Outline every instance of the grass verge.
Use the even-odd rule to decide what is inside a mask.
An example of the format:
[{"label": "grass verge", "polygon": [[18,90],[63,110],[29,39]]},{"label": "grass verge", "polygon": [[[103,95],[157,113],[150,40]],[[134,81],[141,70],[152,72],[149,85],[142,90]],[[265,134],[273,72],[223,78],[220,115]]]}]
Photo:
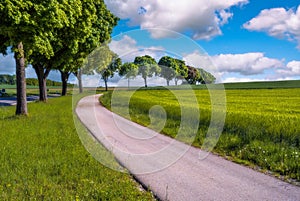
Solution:
[{"label": "grass verge", "polygon": [[[41,103],[34,103],[28,104],[30,114],[29,117],[14,117],[15,107],[0,107],[0,137],[1,141],[0,152],[0,200],[153,200],[151,193],[140,191],[130,175],[114,171],[105,167],[97,162],[84,148],[80,141],[75,128],[73,120],[72,105],[72,96],[52,99],[47,104]],[[94,141],[90,139],[91,144]]]}]

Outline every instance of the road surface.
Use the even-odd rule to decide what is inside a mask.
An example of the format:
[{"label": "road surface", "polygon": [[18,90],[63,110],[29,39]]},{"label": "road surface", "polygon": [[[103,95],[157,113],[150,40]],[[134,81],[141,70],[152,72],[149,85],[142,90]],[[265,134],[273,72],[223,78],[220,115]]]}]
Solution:
[{"label": "road surface", "polygon": [[[16,97],[0,97],[0,106],[11,106],[16,105],[17,99]],[[27,98],[27,102],[31,102],[39,100],[39,96],[28,96]],[[61,96],[59,95],[48,95],[48,98],[51,98]]]},{"label": "road surface", "polygon": [[272,177],[226,160],[210,153],[205,159],[199,159],[199,153],[204,152],[199,149],[191,147],[166,136],[161,135],[112,113],[100,105],[98,101],[98,95],[83,98],[78,104],[76,110],[77,115],[89,130],[107,149],[111,150],[119,162],[131,172],[139,182],[140,182],[146,187],[150,188],[157,197],[162,200],[180,201],[185,200],[212,200],[216,201],[237,200],[270,200],[295,201],[300,200],[300,187],[292,185]]}]

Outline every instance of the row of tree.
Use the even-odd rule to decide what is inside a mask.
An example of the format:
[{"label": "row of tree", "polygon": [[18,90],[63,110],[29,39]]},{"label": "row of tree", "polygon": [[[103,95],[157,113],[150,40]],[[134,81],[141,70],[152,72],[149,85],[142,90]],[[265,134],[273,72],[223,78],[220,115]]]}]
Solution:
[{"label": "row of tree", "polygon": [[[0,85],[16,85],[16,76],[14,75],[5,74],[1,74],[0,77]],[[33,86],[39,86],[39,82],[38,79],[34,78],[27,78],[26,81],[26,85]],[[60,82],[55,81],[51,80],[46,80],[46,85],[49,86],[62,86],[62,83]],[[69,84],[68,84],[68,86],[73,86]]]},{"label": "row of tree", "polygon": [[16,77],[15,75],[1,74],[0,77],[0,84],[5,85],[15,85],[16,83]]},{"label": "row of tree", "polygon": [[[169,86],[171,80],[175,80],[175,85],[177,85],[179,80],[183,80],[182,84],[183,83],[192,84],[202,83],[200,84],[210,84],[215,82],[216,78],[210,73],[200,68],[196,68],[191,66],[186,65],[184,61],[167,56],[162,57],[157,63],[155,59],[148,55],[143,56],[139,56],[135,58],[134,62],[127,62],[123,64],[122,63],[121,59],[117,57],[117,55],[112,52],[110,58],[107,54],[103,56],[103,48],[101,54],[97,54],[99,61],[97,64],[94,59],[87,59],[90,61],[89,64],[96,67],[96,72],[98,72],[101,76],[104,81],[106,89],[107,91],[107,85],[108,79],[113,77],[117,73],[122,77],[124,76],[128,81],[128,87],[129,85],[129,81],[139,75],[144,79],[145,87],[147,87],[147,78],[155,76],[159,76],[166,79],[167,85]],[[88,64],[85,69],[93,69]],[[103,58],[107,58],[107,64],[105,63]]]},{"label": "row of tree", "polygon": [[60,70],[63,86],[62,95],[66,95],[68,76],[73,73],[80,78],[81,72],[80,68],[85,59],[94,49],[110,39],[111,32],[119,19],[110,12],[106,7],[103,0],[68,0],[64,1],[56,0],[46,1],[20,0],[8,0],[0,2],[0,53],[5,54],[8,47],[12,47],[16,63],[17,106],[16,110],[16,114],[27,114],[25,67],[30,63],[35,70],[39,81],[40,97],[40,101],[46,101],[47,97],[46,80],[51,70]]},{"label": "row of tree", "polygon": [[[35,78],[27,78],[26,81],[26,85],[29,86],[39,86],[39,80]],[[46,82],[46,86],[54,86],[58,87],[62,86],[62,83],[60,82],[55,81],[47,79]],[[69,83],[68,82],[68,87],[70,87],[75,86],[73,85]]]}]

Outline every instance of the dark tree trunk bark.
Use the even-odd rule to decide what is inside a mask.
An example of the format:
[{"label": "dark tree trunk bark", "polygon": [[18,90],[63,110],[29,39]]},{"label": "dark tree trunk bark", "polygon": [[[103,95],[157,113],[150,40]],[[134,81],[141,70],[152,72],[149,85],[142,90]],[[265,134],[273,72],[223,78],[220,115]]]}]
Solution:
[{"label": "dark tree trunk bark", "polygon": [[44,69],[43,67],[39,66],[34,66],[35,71],[37,75],[39,84],[39,101],[46,102],[47,102],[47,90],[46,81],[48,76],[50,72],[50,70],[48,69]]},{"label": "dark tree trunk bark", "polygon": [[25,65],[25,59],[23,46],[22,42],[20,42],[17,47],[18,48],[17,52],[15,52],[16,70],[16,76],[17,94],[17,98],[16,115],[27,115],[28,113],[27,106],[26,87]]},{"label": "dark tree trunk bark", "polygon": [[82,78],[82,70],[80,69],[78,69],[77,77],[78,81],[79,89],[79,93],[83,93],[83,89]]},{"label": "dark tree trunk bark", "polygon": [[78,83],[79,93],[83,93],[83,89],[82,78],[82,73],[81,69],[78,69],[78,71],[73,73],[77,79],[78,81]]},{"label": "dark tree trunk bark", "polygon": [[144,78],[145,85],[146,89],[148,87],[147,84],[147,77]]},{"label": "dark tree trunk bark", "polygon": [[175,78],[175,84],[177,87],[178,83],[178,78]]},{"label": "dark tree trunk bark", "polygon": [[104,78],[105,86],[105,90],[108,91],[108,84],[107,86],[108,79],[106,78]]},{"label": "dark tree trunk bark", "polygon": [[65,72],[61,70],[60,71],[61,75],[62,87],[62,91],[61,95],[64,96],[67,94],[67,84],[70,73],[69,72]]},{"label": "dark tree trunk bark", "polygon": [[169,80],[167,80],[167,86],[169,86]]}]

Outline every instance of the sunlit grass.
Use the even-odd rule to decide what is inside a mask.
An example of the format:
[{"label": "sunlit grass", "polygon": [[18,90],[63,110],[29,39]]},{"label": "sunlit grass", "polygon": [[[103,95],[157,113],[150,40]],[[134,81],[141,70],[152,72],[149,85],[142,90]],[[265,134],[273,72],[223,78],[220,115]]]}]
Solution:
[{"label": "sunlit grass", "polygon": [[[132,179],[130,175],[114,171],[105,167],[98,162],[86,151],[78,137],[73,121],[72,106],[72,97],[50,99],[47,104],[43,103],[28,103],[29,117],[14,117],[15,107],[0,107],[0,138],[1,142],[0,151],[0,200],[149,200],[153,199],[151,193],[140,191],[137,185]],[[95,147],[96,142],[92,139],[85,138],[91,146]],[[84,127],[79,128],[84,131]]]},{"label": "sunlit grass", "polygon": [[[222,134],[213,152],[218,153],[240,163],[258,167],[264,170],[269,170],[286,178],[291,178],[300,181],[300,120],[300,88],[292,89],[244,89],[226,90],[226,119]],[[130,99],[130,115],[124,113],[127,106],[124,102],[129,97],[129,92],[123,91],[118,91],[114,106],[115,111],[124,116],[146,126],[150,124],[149,111],[153,106],[158,105],[162,106],[166,111],[168,118],[164,128],[161,132],[172,137],[176,137],[181,121],[181,112],[180,105],[184,105],[192,107],[198,107],[200,111],[200,117],[199,129],[193,143],[194,146],[201,147],[204,141],[211,119],[211,102],[208,90],[194,90],[198,100],[198,105],[192,104],[191,91],[184,90],[180,90],[181,98],[185,100],[179,104],[178,100],[169,90],[160,90],[138,90]],[[110,99],[111,94],[107,94],[100,100],[105,106],[110,107]]]}]

